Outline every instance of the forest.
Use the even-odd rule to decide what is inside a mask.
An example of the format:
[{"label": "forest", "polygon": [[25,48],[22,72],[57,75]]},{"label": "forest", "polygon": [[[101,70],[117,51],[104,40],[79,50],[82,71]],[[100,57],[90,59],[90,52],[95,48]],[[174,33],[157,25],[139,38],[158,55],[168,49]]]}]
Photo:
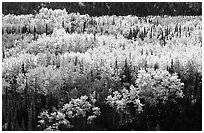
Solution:
[{"label": "forest", "polygon": [[42,7],[46,7],[50,9],[66,9],[66,11],[70,13],[74,12],[75,13],[79,12],[81,14],[88,14],[91,16],[112,15],[123,15],[121,16],[129,15],[146,16],[151,15],[155,16],[160,15],[166,15],[173,16],[182,15],[187,16],[191,15],[193,16],[198,15],[202,15],[202,3],[200,2],[65,2],[67,3],[61,2],[29,2],[3,2],[2,4],[3,6],[2,11],[3,9],[3,14],[14,14],[18,15],[25,14],[34,14],[38,12]]},{"label": "forest", "polygon": [[2,29],[2,130],[5,131],[202,131],[202,16],[201,12],[202,8],[202,3],[188,3],[184,2],[174,3],[128,3],[124,2],[116,3],[98,2],[88,3],[85,2],[81,3],[25,3],[3,2]]}]

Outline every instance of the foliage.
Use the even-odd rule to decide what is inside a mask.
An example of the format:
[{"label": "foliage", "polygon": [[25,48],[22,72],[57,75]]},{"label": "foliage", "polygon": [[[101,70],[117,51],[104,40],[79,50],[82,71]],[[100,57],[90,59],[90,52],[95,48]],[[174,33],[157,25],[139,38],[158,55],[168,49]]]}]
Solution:
[{"label": "foliage", "polygon": [[145,102],[149,102],[150,104],[155,106],[159,103],[164,103],[164,104],[168,101],[175,101],[176,98],[182,98],[184,97],[182,89],[183,89],[184,85],[183,82],[182,84],[176,73],[172,74],[165,70],[155,69],[157,70],[147,68],[146,70],[140,70],[138,73],[138,75],[136,81],[136,86],[138,87],[139,97],[146,100],[145,101]]},{"label": "foliage", "polygon": [[[44,8],[34,15],[3,15],[2,32],[2,58],[2,90],[3,124],[4,130],[37,130],[38,119],[37,116],[41,116],[41,129],[56,130],[163,130],[182,129],[197,130],[201,129],[200,115],[202,104],[202,20],[201,16],[154,16],[140,17],[128,15],[129,16],[104,16],[92,17],[88,15],[81,15],[78,13],[71,13],[67,10],[55,10]],[[173,122],[186,121],[184,125],[179,128]],[[88,98],[84,95],[88,95],[95,91],[94,96]],[[40,115],[43,108],[47,109]],[[168,127],[170,122],[173,127]],[[101,112],[99,117],[99,107]],[[61,116],[60,120],[57,116]]]},{"label": "foliage", "polygon": [[[167,104],[171,102],[176,102],[178,98],[183,98],[183,95],[184,96],[182,91],[184,84],[180,82],[180,80],[176,74],[171,75],[168,71],[159,69],[155,70],[153,69],[147,68],[147,70],[139,70],[136,81],[136,88],[132,85],[131,85],[129,90],[125,89],[112,92],[113,96],[109,95],[106,100],[107,100],[106,103],[115,110],[116,110],[120,117],[120,123],[119,121],[120,126],[129,123],[131,123],[138,120],[141,113],[146,114],[147,112],[146,105],[149,109],[152,106],[156,107],[161,106]],[[153,116],[157,116],[157,114],[152,114]],[[145,111],[144,113],[142,112]]]},{"label": "foliage", "polygon": [[[137,119],[138,115],[143,111],[142,106],[143,108],[143,104],[141,104],[140,99],[138,94],[139,94],[138,90],[132,84],[130,87],[130,90],[124,89],[120,91],[116,91],[112,92],[113,96],[111,95],[107,96],[106,100],[106,104],[107,104],[114,109],[118,113],[120,118],[118,123],[120,126],[125,124],[130,123],[135,119]],[[114,117],[113,119],[115,119]]]},{"label": "foliage", "polygon": [[64,104],[62,108],[58,110],[51,113],[48,113],[48,111],[43,111],[38,118],[40,118],[39,123],[40,123],[39,127],[41,127],[45,130],[47,131],[54,130],[70,130],[70,129],[75,127],[76,121],[78,125],[80,123],[87,125],[89,124],[93,124],[95,119],[100,115],[100,108],[99,108],[94,105],[96,100],[93,97],[88,100],[88,97],[86,96],[81,96],[80,98],[74,99],[70,99],[72,100],[68,103]]},{"label": "foliage", "polygon": [[3,2],[3,14],[13,13],[14,14],[34,14],[39,11],[41,7],[46,7],[54,9],[64,9],[64,8],[70,12],[79,12],[83,14],[88,14],[96,16],[107,15],[115,14],[118,15],[130,15],[128,14],[144,16],[151,14],[152,15],[201,15],[201,13],[202,7],[200,2],[145,2],[93,2],[68,2],[64,3],[56,2],[41,2],[35,3],[37,2],[26,3],[20,2],[16,3],[10,2]]}]

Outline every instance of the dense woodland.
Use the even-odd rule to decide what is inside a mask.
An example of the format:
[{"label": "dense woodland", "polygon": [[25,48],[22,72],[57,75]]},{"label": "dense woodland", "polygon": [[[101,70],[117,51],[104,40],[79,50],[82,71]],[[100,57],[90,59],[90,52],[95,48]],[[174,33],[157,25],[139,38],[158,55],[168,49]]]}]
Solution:
[{"label": "dense woodland", "polygon": [[135,15],[139,16],[156,15],[169,15],[173,16],[178,15],[201,15],[202,13],[202,3],[194,2],[189,3],[187,2],[165,2],[167,3],[161,2],[131,2],[133,3],[127,2],[69,2],[71,3],[67,2],[66,3],[62,2],[41,2],[37,3],[31,2],[23,2],[25,3],[20,2],[16,3],[17,2],[3,2],[3,14],[17,14],[15,15],[24,14],[34,14],[38,12],[42,7],[46,7],[50,9],[63,9],[65,8],[69,13],[74,12],[78,12],[81,14],[88,14],[92,16],[109,15]]},{"label": "dense woodland", "polygon": [[[85,131],[89,130],[94,131],[116,131],[120,130],[131,131],[151,131],[155,130],[168,131],[202,131],[202,17],[199,13],[202,3],[81,3],[3,3],[2,32],[2,130],[11,131],[34,131],[39,130],[54,131],[58,130],[69,131]],[[176,7],[175,10],[158,10],[163,9],[170,6]],[[167,11],[172,12],[180,16],[167,16]],[[150,15],[154,12],[156,16],[142,16],[145,15]],[[119,10],[120,6],[128,11]],[[134,5],[138,5],[133,8],[126,8]],[[134,12],[138,16],[130,15]],[[144,7],[148,7],[147,10],[143,11]],[[151,6],[153,10],[150,14]],[[50,8],[44,8],[45,5]]]}]

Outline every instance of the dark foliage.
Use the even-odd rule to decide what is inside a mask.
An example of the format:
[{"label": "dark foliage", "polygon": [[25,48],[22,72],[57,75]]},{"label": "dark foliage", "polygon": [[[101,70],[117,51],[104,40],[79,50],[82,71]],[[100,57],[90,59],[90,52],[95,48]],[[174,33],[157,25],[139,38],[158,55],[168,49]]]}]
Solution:
[{"label": "dark foliage", "polygon": [[200,2],[65,2],[67,3],[61,2],[3,2],[2,6],[3,10],[3,14],[17,14],[15,15],[24,14],[34,14],[39,11],[40,8],[45,7],[55,9],[64,9],[64,8],[69,12],[78,12],[81,14],[88,14],[92,16],[109,15],[135,15],[139,16],[156,15],[169,15],[173,16],[180,15],[202,15],[202,3]]}]

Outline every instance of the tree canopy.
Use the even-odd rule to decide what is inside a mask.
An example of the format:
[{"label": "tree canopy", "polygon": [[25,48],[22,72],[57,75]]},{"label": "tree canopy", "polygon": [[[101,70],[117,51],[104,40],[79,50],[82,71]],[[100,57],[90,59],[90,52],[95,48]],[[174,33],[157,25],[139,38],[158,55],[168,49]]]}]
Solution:
[{"label": "tree canopy", "polygon": [[55,9],[65,9],[69,12],[78,12],[81,14],[88,14],[92,16],[109,15],[135,15],[139,16],[158,15],[168,15],[172,16],[181,15],[188,15],[186,16],[195,15],[202,15],[202,3],[200,2],[65,2],[14,2],[4,2],[2,3],[3,9],[3,14],[17,14],[15,15],[24,14],[34,14],[39,11],[42,7],[45,7]]}]

